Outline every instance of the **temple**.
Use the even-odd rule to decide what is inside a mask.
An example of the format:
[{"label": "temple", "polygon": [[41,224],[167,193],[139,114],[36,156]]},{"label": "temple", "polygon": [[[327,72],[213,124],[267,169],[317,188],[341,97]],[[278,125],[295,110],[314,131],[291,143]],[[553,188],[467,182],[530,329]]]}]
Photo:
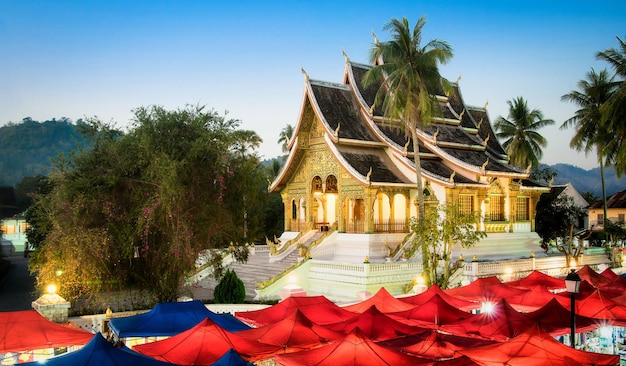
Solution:
[{"label": "temple", "polygon": [[[288,145],[289,153],[284,168],[270,186],[270,192],[280,192],[284,205],[285,233],[323,232],[328,231],[339,233],[334,243],[365,241],[367,250],[354,243],[349,251],[362,260],[364,254],[375,260],[386,257],[385,249],[400,243],[409,231],[409,218],[417,215],[417,189],[413,145],[400,124],[383,117],[382,109],[373,106],[378,85],[365,88],[362,83],[363,76],[372,66],[352,62],[346,57],[342,83],[332,83],[310,79],[304,70],[305,88],[298,121]],[[447,96],[442,91],[437,97],[442,113],[424,130],[417,131],[426,209],[437,205],[455,203],[464,213],[479,212],[481,217],[476,228],[489,234],[485,242],[516,237],[524,241],[539,239],[534,232],[535,207],[542,193],[550,190],[529,180],[529,169],[519,169],[509,164],[507,155],[494,134],[486,108],[465,105],[457,80]],[[358,239],[348,239],[348,234],[359,234]],[[335,256],[342,250],[335,248]]]}]

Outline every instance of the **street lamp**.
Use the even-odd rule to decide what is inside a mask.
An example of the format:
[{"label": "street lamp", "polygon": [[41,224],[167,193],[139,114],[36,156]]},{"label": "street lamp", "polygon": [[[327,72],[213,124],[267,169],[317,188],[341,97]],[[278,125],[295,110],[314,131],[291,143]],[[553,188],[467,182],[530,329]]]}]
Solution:
[{"label": "street lamp", "polygon": [[575,269],[571,269],[570,273],[566,276],[565,281],[567,292],[571,293],[570,294],[571,300],[571,336],[571,347],[575,349],[575,297],[578,292],[579,294],[581,280],[580,276],[575,272]]}]

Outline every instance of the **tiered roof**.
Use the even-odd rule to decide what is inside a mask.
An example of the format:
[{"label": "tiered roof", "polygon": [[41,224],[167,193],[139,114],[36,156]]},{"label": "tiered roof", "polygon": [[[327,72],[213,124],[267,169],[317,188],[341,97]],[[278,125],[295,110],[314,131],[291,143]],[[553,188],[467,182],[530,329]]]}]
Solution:
[{"label": "tiered roof", "polygon": [[[358,181],[366,185],[415,185],[415,168],[413,160],[413,147],[402,130],[400,125],[386,120],[380,107],[372,108],[379,85],[372,85],[366,88],[362,84],[363,75],[372,67],[347,60],[342,84],[305,79],[305,96],[300,115],[290,146],[290,154],[285,167],[270,187],[273,192],[284,188],[304,153],[298,142],[298,133],[309,130],[313,115],[320,121],[325,132],[324,140],[339,163]],[[488,183],[478,176],[505,177],[517,180],[522,186],[531,188],[533,184],[528,179],[528,173],[508,164],[506,153],[496,138],[485,107],[467,106],[463,101],[458,84],[453,82],[450,94],[437,96],[441,109],[441,117],[436,117],[427,128],[418,131],[421,166],[423,177],[447,186],[472,186],[487,187]]]}]

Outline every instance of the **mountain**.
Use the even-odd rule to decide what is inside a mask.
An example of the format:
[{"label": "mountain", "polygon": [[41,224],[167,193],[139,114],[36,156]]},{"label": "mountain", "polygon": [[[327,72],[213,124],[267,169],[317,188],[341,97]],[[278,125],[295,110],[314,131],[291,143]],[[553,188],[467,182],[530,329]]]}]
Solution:
[{"label": "mountain", "polygon": [[64,154],[75,149],[77,144],[84,145],[83,137],[78,131],[78,124],[83,122],[79,120],[76,125],[66,118],[54,119],[42,122],[35,121],[29,118],[24,118],[20,124],[12,123],[0,127],[0,186],[13,186],[27,176],[35,177],[39,174],[46,175],[50,172],[53,165],[52,160],[60,154]]},{"label": "mountain", "polygon": [[[600,167],[588,170],[568,164],[561,163],[550,166],[541,164],[540,168],[548,167],[558,173],[553,184],[562,184],[571,183],[579,193],[590,192],[597,198],[602,197],[602,191]],[[605,183],[607,196],[611,195],[618,192],[626,189],[626,175],[619,179],[613,167],[604,168],[605,172]]]}]

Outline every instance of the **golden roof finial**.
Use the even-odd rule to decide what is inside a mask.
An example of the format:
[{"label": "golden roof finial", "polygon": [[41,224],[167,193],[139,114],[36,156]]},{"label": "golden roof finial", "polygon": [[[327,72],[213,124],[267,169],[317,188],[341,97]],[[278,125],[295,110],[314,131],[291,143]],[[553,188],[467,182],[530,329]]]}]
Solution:
[{"label": "golden roof finial", "polygon": [[334,132],[334,136],[337,137],[338,137],[338,135],[340,128],[340,123],[338,123],[337,127]]},{"label": "golden roof finial", "polygon": [[483,122],[483,118],[481,118],[477,126],[477,129],[481,129],[480,128]]},{"label": "golden roof finial", "polygon": [[370,183],[371,176],[372,172],[372,167],[370,167],[369,171],[366,176],[366,182]]},{"label": "golden roof finial", "polygon": [[438,127],[437,129],[433,135],[433,141],[436,145],[437,143],[437,138],[439,131]]},{"label": "golden roof finial", "polygon": [[481,167],[481,171],[485,172],[486,168],[486,166],[487,166],[489,162],[489,158],[488,157],[484,163],[483,163]]},{"label": "golden roof finial", "polygon": [[461,75],[459,75],[455,82],[456,85],[458,86],[461,79]]},{"label": "golden roof finial", "polygon": [[466,110],[464,108],[463,111],[459,114],[458,118],[459,122],[460,120],[461,122],[464,115]]},{"label": "golden roof finial", "polygon": [[342,49],[342,53],[345,58],[346,63],[349,62],[349,58],[346,52],[344,52],[346,51]]},{"label": "golden roof finial", "polygon": [[374,39],[374,44],[377,45],[379,44],[379,41],[374,31],[372,31],[372,35]]},{"label": "golden roof finial", "polygon": [[533,164],[532,163],[531,161],[530,163],[527,167],[525,171],[526,174],[529,174]]},{"label": "golden roof finial", "polygon": [[373,116],[374,106],[373,104],[369,109],[369,112],[370,116]]},{"label": "golden roof finial", "polygon": [[308,82],[309,81],[309,77],[307,73],[303,67],[301,67],[301,70],[305,78],[305,82]]},{"label": "golden roof finial", "polygon": [[452,171],[452,172],[449,178],[449,182],[452,183],[454,182],[454,178],[456,174],[456,171]]},{"label": "golden roof finial", "polygon": [[411,140],[412,139],[408,138],[406,144],[404,146],[404,152],[405,154],[408,153],[408,147]]},{"label": "golden roof finial", "polygon": [[484,140],[482,145],[485,147],[487,146],[490,136],[489,134],[485,140]]},{"label": "golden roof finial", "polygon": [[486,110],[489,102],[488,103],[488,99],[482,108]]}]

